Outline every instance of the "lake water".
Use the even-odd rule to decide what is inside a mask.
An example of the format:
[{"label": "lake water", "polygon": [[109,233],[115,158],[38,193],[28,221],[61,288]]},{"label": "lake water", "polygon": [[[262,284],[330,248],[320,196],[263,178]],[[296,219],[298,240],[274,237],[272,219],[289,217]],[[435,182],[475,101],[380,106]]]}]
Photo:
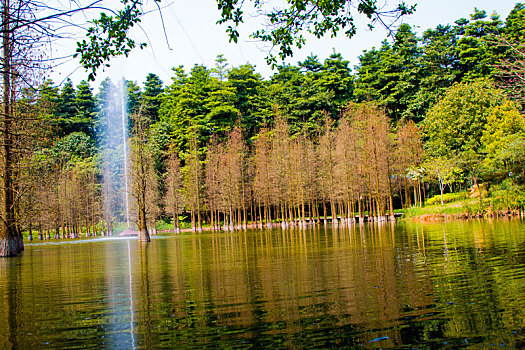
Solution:
[{"label": "lake water", "polygon": [[27,244],[22,257],[0,259],[0,348],[83,348],[137,349],[142,348],[397,348],[439,348],[443,347],[508,348],[525,346],[525,222],[517,220],[461,221],[430,224],[405,223],[355,226],[334,229],[322,226],[300,230],[282,230],[156,237],[146,247],[131,239],[98,239]]}]

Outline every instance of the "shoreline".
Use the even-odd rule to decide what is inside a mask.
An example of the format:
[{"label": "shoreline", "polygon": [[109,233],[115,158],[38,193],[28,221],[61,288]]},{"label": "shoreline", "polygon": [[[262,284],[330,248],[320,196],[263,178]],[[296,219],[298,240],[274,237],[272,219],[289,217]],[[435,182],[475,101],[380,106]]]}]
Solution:
[{"label": "shoreline", "polygon": [[403,215],[402,220],[418,221],[423,222],[428,222],[450,220],[459,220],[482,219],[489,219],[512,218],[525,218],[525,212],[517,210],[512,211],[499,211],[495,212],[475,213],[466,213],[468,212],[451,214],[439,213],[430,213],[419,215],[407,216]]}]

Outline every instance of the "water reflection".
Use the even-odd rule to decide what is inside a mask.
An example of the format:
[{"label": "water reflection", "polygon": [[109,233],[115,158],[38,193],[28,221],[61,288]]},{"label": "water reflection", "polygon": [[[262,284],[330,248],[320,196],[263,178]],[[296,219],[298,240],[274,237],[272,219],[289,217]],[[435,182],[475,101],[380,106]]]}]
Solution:
[{"label": "water reflection", "polygon": [[134,326],[133,296],[133,274],[131,264],[131,248],[130,241],[129,239],[127,243],[128,259],[128,264],[129,286],[129,303],[130,323],[129,330],[131,341],[132,348],[135,349]]},{"label": "water reflection", "polygon": [[16,291],[20,276],[20,264],[19,259],[0,259],[0,278],[3,282],[3,287],[0,292],[3,297],[2,300],[2,317],[4,318],[0,324],[4,325],[3,329],[5,333],[5,340],[3,343],[7,349],[15,349],[19,347],[17,336],[19,318],[18,315],[20,302],[18,299],[18,294]]},{"label": "water reflection", "polygon": [[23,257],[0,261],[0,295],[5,312],[0,314],[0,326],[7,331],[0,333],[0,347],[41,347],[45,345],[54,348],[85,347],[135,348],[220,346],[225,347],[346,347],[458,346],[473,345],[486,348],[491,345],[520,346],[524,340],[525,224],[515,221],[481,221],[426,224],[404,223],[379,223],[368,225],[317,226],[282,230],[180,236],[154,240],[146,247],[129,240],[99,241],[73,245],[28,245]]}]

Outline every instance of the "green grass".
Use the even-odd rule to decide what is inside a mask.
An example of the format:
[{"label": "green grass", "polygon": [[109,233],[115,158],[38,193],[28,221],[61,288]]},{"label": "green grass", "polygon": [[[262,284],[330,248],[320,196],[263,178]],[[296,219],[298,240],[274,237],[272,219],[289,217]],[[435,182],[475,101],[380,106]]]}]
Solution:
[{"label": "green grass", "polygon": [[466,198],[463,196],[464,199],[451,201],[442,205],[438,201],[438,204],[428,205],[421,207],[416,207],[416,206],[403,210],[403,218],[409,218],[420,217],[426,215],[456,215],[460,214],[471,215],[485,211],[488,205],[488,199],[483,200],[482,206],[480,206],[479,199],[475,198]]},{"label": "green grass", "polygon": [[[163,220],[159,220],[157,223],[156,227],[158,231],[172,231],[173,229],[173,221],[174,220],[170,219],[167,221]],[[187,221],[184,221],[189,217],[185,216],[180,216],[179,219],[180,228],[183,229],[191,228],[191,222]]]}]

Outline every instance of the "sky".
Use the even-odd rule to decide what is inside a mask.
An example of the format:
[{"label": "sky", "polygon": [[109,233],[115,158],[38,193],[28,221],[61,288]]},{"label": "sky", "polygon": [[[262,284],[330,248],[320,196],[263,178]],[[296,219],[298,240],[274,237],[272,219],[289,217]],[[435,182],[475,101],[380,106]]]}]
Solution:
[{"label": "sky", "polygon": [[[220,14],[215,0],[162,0],[162,17],[157,10],[146,14],[139,27],[135,27],[128,34],[138,42],[146,42],[148,46],[144,50],[136,49],[127,57],[114,58],[110,62],[110,67],[98,72],[96,80],[92,85],[97,89],[102,80],[109,76],[114,82],[124,78],[142,85],[148,73],[156,73],[168,86],[171,82],[172,68],[183,65],[188,72],[195,64],[202,64],[210,68],[214,66],[217,55],[223,54],[231,66],[235,67],[248,62],[256,66],[256,71],[267,78],[274,73],[264,60],[268,53],[268,47],[248,37],[262,22],[262,18],[255,16],[246,16],[244,25],[239,28],[241,36],[237,44],[228,42],[226,27],[216,24]],[[415,26],[416,33],[420,35],[423,31],[439,24],[452,24],[459,18],[469,18],[475,7],[486,11],[489,16],[495,11],[504,20],[515,5],[515,0],[407,0],[408,5],[416,3],[416,12],[412,15],[403,18],[403,22]],[[335,38],[308,38],[306,45],[300,50],[294,50],[294,56],[285,62],[295,64],[313,53],[322,61],[335,51],[341,53],[344,58],[350,61],[350,66],[354,67],[358,62],[358,56],[365,50],[375,47],[379,47],[387,35],[386,31],[378,26],[370,32],[363,17],[357,17],[357,35],[350,39],[343,36]],[[87,74],[78,64],[75,59],[71,59],[53,70],[50,77],[57,83],[61,83],[69,76],[75,85],[87,78]],[[75,49],[74,40],[55,47],[53,55],[57,56],[70,53]]]}]

